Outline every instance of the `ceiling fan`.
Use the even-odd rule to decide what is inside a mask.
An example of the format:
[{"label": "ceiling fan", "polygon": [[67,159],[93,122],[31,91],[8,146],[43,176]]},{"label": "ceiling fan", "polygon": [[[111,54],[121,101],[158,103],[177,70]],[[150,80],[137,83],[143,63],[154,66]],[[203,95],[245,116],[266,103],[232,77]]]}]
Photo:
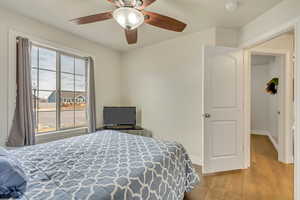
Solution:
[{"label": "ceiling fan", "polygon": [[82,17],[74,19],[70,21],[80,25],[102,21],[114,18],[118,22],[120,26],[124,28],[126,37],[128,44],[133,44],[137,43],[137,28],[144,23],[145,23],[161,28],[169,30],[178,32],[182,32],[186,28],[186,24],[177,20],[157,13],[147,11],[143,10],[148,6],[155,2],[157,0],[106,0],[118,7],[113,11]]}]

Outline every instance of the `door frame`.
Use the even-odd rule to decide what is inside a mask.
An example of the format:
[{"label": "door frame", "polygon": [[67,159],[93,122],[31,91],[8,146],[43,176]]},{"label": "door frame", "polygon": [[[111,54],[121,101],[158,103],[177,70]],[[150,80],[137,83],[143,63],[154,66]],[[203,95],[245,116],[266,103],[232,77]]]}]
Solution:
[{"label": "door frame", "polygon": [[295,67],[294,71],[295,75],[294,74],[295,82],[295,90],[294,88],[295,94],[295,121],[294,138],[295,142],[294,153],[294,200],[300,200],[300,192],[299,188],[300,184],[300,137],[300,87],[300,61],[299,63],[300,57],[300,37],[298,37],[300,34],[300,18],[295,26],[294,25],[295,31]]},{"label": "door frame", "polygon": [[[284,84],[282,84],[281,93],[279,101],[279,105],[281,114],[279,118],[280,128],[278,132],[278,160],[284,163],[293,163],[292,146],[291,142],[292,138],[292,134],[291,134],[292,129],[291,118],[293,112],[290,104],[293,100],[293,80],[291,56],[290,52],[286,50],[281,50],[261,48],[255,49],[245,50],[244,55],[246,57],[245,70],[245,76],[247,81],[245,84],[245,99],[247,99],[245,105],[246,112],[245,125],[246,129],[245,146],[246,151],[245,160],[245,168],[249,168],[251,161],[250,155],[251,140],[250,142],[251,134],[251,81],[252,83],[251,72],[252,68],[251,61],[251,55],[263,55],[284,56],[284,66],[280,68],[281,79]],[[290,133],[289,136],[285,133]]]},{"label": "door frame", "polygon": [[[300,38],[297,36],[300,35],[300,17],[289,21],[280,26],[273,29],[266,33],[262,34],[250,41],[245,42],[245,43],[238,46],[243,49],[246,49],[280,35],[283,33],[293,29],[295,30],[295,56],[296,54],[294,73],[295,82],[295,86],[294,90],[295,94],[295,120],[294,139],[295,143],[294,150],[294,200],[300,200],[300,188],[299,190],[300,182],[300,125],[300,60]],[[246,134],[250,127],[244,126]],[[249,113],[250,112],[246,110],[245,115],[245,120]],[[246,55],[244,58],[245,62],[248,62]],[[245,77],[245,82],[249,81],[246,75]],[[243,103],[249,103],[246,98]],[[249,152],[245,151],[245,156],[247,156]],[[247,168],[247,165],[244,166]]]}]

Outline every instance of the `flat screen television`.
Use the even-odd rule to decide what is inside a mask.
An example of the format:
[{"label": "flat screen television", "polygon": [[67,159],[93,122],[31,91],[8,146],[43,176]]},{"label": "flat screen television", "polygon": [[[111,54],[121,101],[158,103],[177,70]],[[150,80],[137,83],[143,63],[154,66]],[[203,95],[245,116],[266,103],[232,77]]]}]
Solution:
[{"label": "flat screen television", "polygon": [[135,126],[136,124],[136,107],[104,107],[103,116],[104,126],[113,126],[124,125]]}]

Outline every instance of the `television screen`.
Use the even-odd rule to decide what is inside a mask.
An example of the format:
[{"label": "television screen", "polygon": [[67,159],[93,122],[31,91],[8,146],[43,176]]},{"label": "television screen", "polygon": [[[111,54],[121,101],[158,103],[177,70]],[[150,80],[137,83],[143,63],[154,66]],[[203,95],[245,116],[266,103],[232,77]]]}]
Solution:
[{"label": "television screen", "polygon": [[112,125],[135,125],[136,123],[136,108],[134,107],[104,107],[103,116],[104,124],[105,126]]}]

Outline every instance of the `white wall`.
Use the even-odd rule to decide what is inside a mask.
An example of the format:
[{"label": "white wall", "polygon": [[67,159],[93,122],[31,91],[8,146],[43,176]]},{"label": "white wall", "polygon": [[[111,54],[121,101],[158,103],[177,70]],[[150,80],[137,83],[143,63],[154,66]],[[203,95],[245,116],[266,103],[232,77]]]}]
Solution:
[{"label": "white wall", "polygon": [[95,66],[96,95],[97,111],[97,122],[99,126],[102,121],[102,109],[103,105],[116,105],[120,104],[120,53],[103,47],[102,46],[60,30],[50,26],[28,18],[0,8],[0,144],[4,145],[11,121],[8,117],[8,111],[13,105],[13,99],[8,99],[8,92],[14,87],[10,87],[15,84],[8,81],[8,71],[9,65],[8,56],[9,58],[8,51],[9,31],[12,29],[36,37],[70,48],[79,50],[95,56],[96,61]]},{"label": "white wall", "polygon": [[[300,0],[283,0],[283,1],[251,22],[241,28],[239,38],[239,44],[243,46],[243,45],[247,45],[257,38],[262,39],[269,39],[270,34],[274,34],[278,28],[287,28],[286,25],[291,22],[297,20],[300,16]],[[289,25],[293,25],[292,23]]]},{"label": "white wall", "polygon": [[268,64],[265,64],[261,65],[255,65],[251,66],[251,128],[252,132],[257,134],[261,134],[265,133],[269,131],[269,114],[268,116],[269,110],[269,94],[267,94],[265,90],[266,86],[266,84],[269,80],[269,68]]},{"label": "white wall", "polygon": [[239,37],[239,33],[237,29],[227,28],[217,27],[216,29],[215,27],[215,32],[216,46],[231,47],[238,47]]},{"label": "white wall", "polygon": [[255,50],[259,51],[265,49],[270,50],[278,50],[289,51],[289,52],[293,57],[294,47],[294,35],[291,31],[291,33],[287,33],[267,41],[252,48],[250,49]]},{"label": "white wall", "polygon": [[144,127],[152,131],[155,137],[167,140],[177,141],[181,143],[185,146],[195,162],[201,162],[202,156],[202,123],[201,125],[202,112],[202,45],[205,44],[213,45],[215,42],[214,29],[210,29],[205,31],[185,36],[147,47],[131,51],[122,55],[122,65],[121,69],[122,75],[122,87],[121,87],[123,103],[125,105],[137,106],[141,111],[139,119],[139,123]]}]

